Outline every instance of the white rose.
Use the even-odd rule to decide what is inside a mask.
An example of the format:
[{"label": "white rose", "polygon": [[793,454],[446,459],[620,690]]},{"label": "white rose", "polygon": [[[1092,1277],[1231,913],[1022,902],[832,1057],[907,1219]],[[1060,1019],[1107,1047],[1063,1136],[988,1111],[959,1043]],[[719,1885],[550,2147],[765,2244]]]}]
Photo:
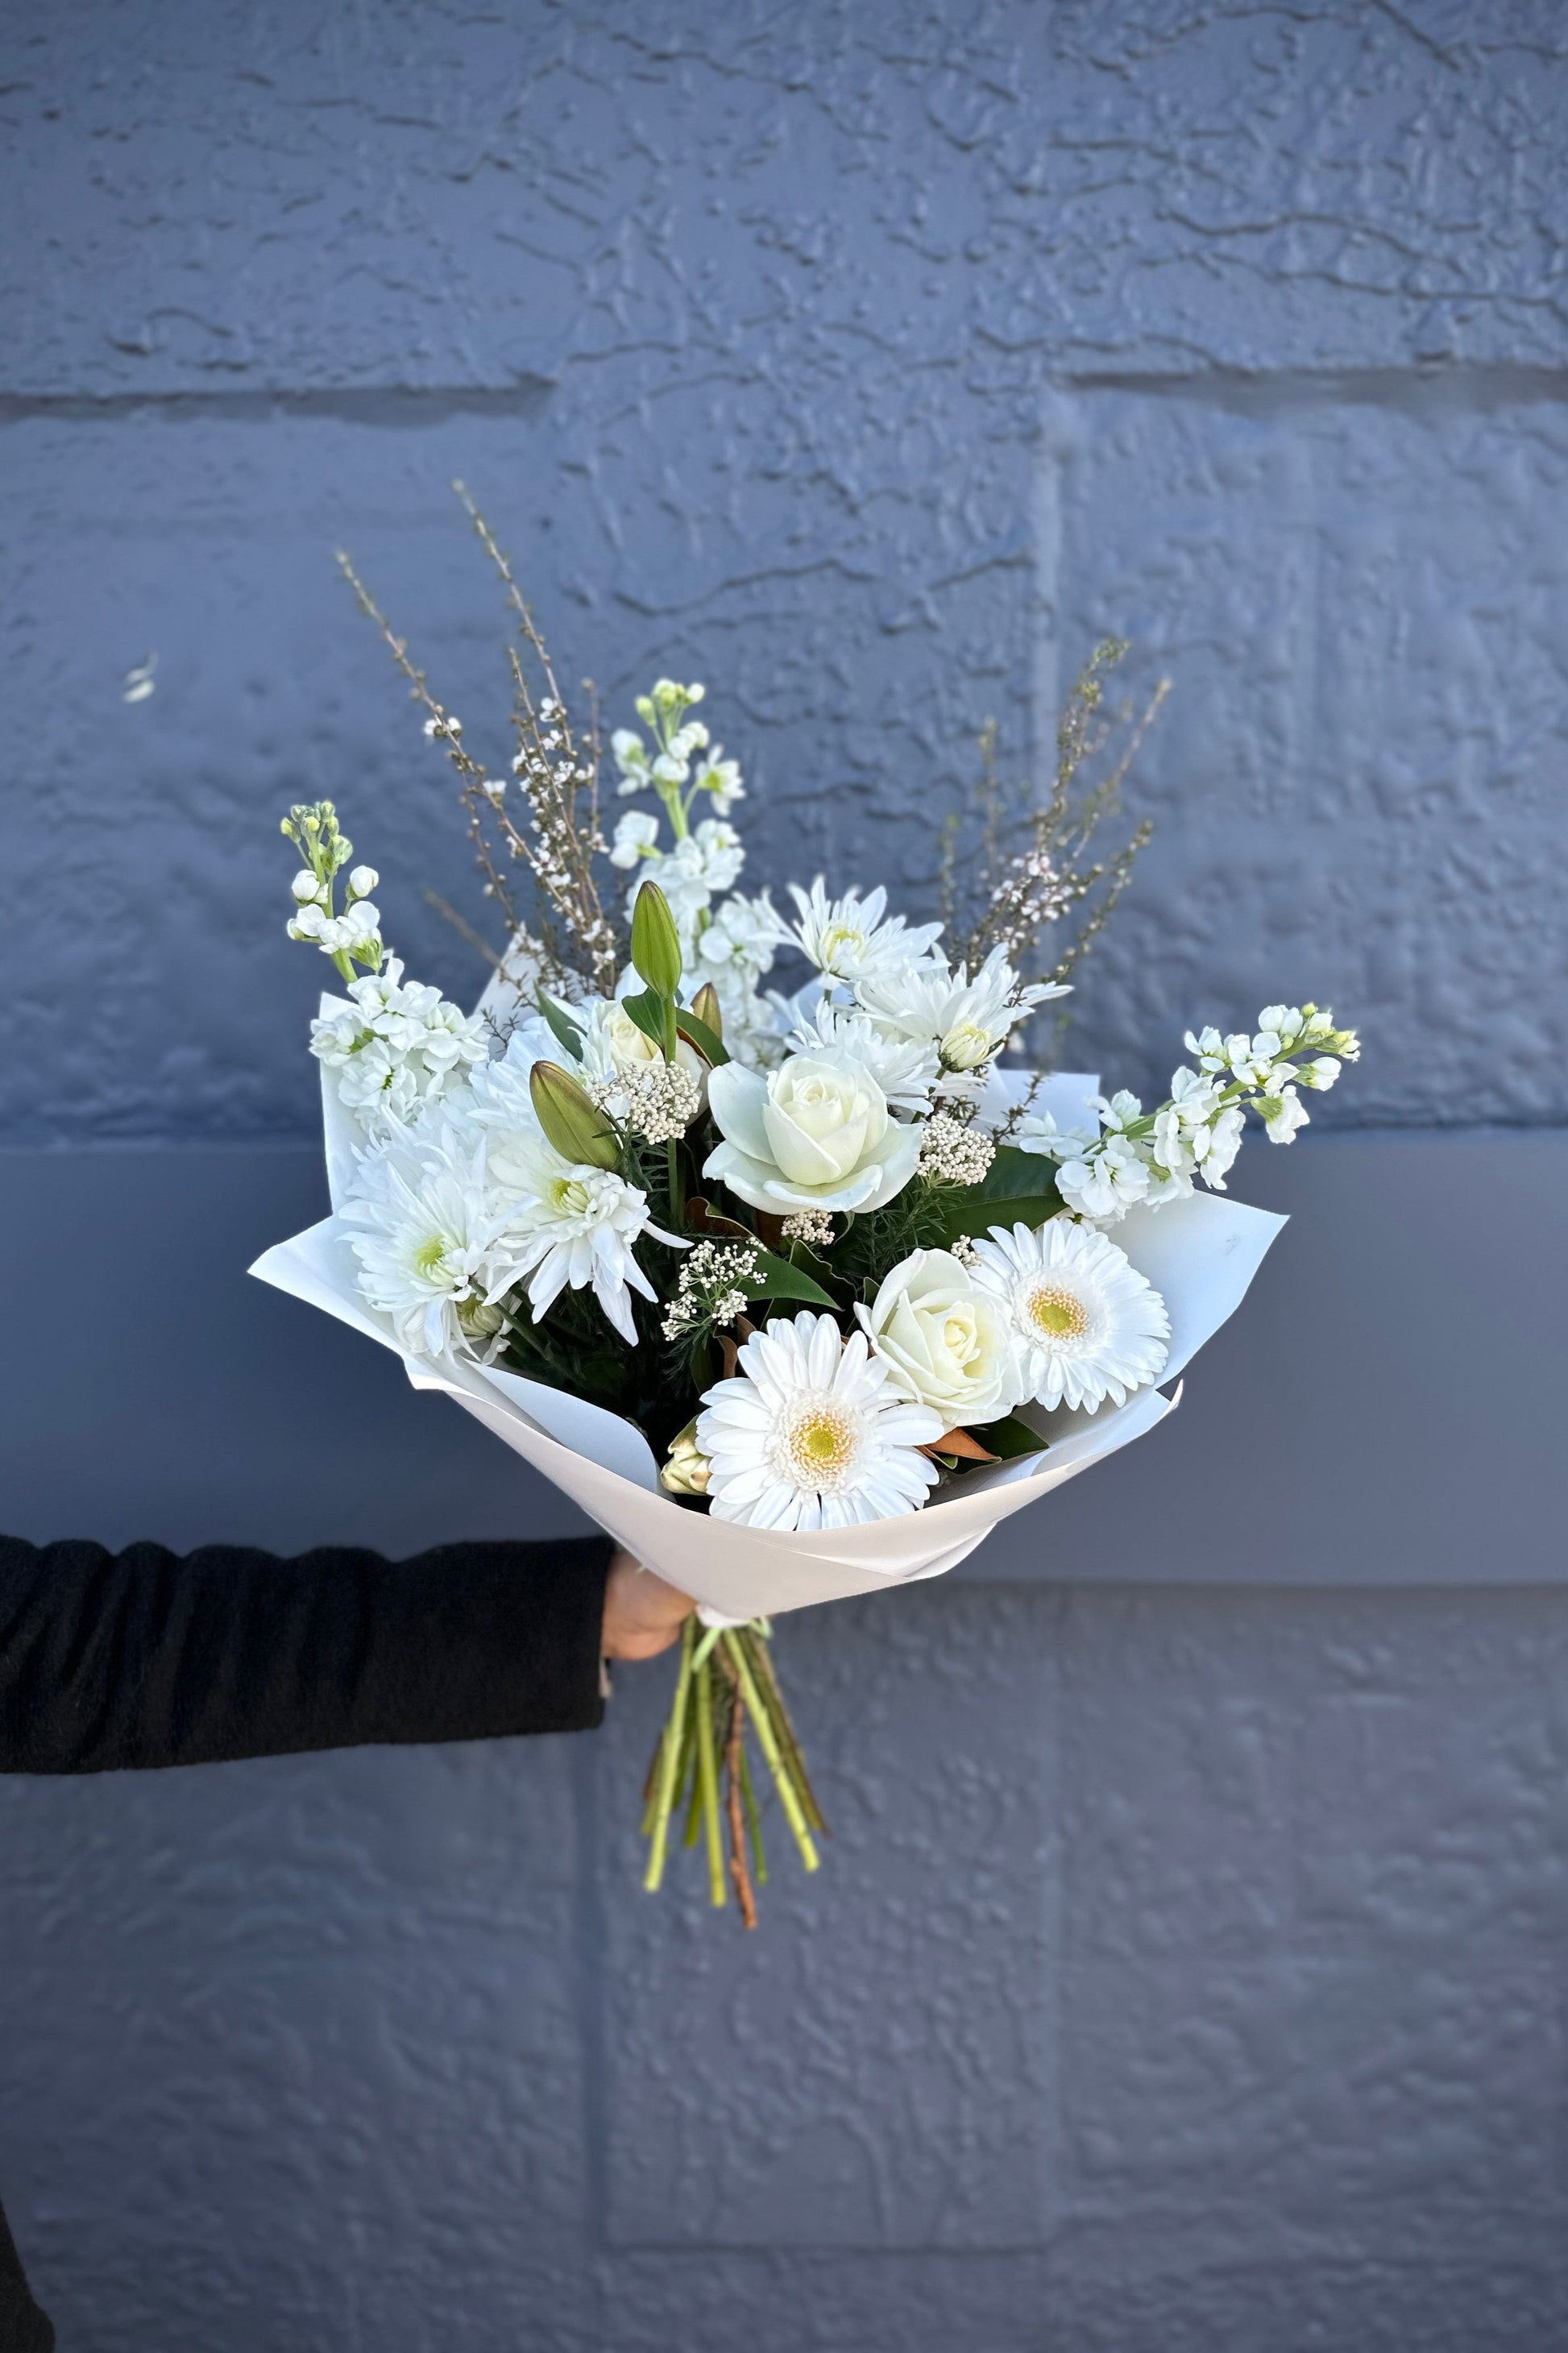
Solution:
[{"label": "white rose", "polygon": [[949,1429],[995,1420],[1018,1404],[1025,1390],[1009,1323],[999,1303],[977,1287],[966,1267],[947,1250],[917,1250],[885,1277],[870,1307],[858,1306],[856,1313],[899,1395],[939,1412]]},{"label": "white rose", "polygon": [[703,1173],[720,1177],[752,1207],[781,1214],[798,1208],[872,1209],[890,1200],[913,1176],[920,1151],[920,1129],[892,1121],[881,1089],[862,1062],[850,1055],[806,1054],[794,1057],[765,1077],[731,1061],[710,1074],[710,1105],[724,1141],[709,1157]]}]

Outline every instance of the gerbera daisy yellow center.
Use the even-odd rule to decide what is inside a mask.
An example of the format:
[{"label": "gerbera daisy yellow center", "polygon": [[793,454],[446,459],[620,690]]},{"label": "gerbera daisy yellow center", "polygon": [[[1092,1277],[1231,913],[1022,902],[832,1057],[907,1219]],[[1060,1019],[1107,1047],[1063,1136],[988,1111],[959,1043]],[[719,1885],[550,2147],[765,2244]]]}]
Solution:
[{"label": "gerbera daisy yellow center", "polygon": [[1037,1289],[1028,1300],[1028,1314],[1040,1330],[1052,1337],[1079,1337],[1087,1330],[1088,1316],[1081,1300],[1070,1290],[1052,1285]]},{"label": "gerbera daisy yellow center", "polygon": [[815,1480],[828,1478],[846,1468],[853,1456],[855,1433],[849,1417],[828,1407],[816,1407],[802,1416],[789,1430],[786,1442],[791,1461],[799,1472]]}]

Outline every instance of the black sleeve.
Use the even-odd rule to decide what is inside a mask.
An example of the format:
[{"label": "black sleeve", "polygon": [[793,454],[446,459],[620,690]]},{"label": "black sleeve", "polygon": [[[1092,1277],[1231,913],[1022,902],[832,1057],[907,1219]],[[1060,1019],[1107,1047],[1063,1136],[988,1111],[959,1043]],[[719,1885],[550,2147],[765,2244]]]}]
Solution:
[{"label": "black sleeve", "polygon": [[591,1728],[601,1721],[599,1634],[612,1539],[599,1536],[546,1542],[453,1544],[395,1564],[366,1549],[324,1548],[285,1560],[255,1549],[214,1545],[182,1557],[147,1543],[113,1556],[94,1543],[68,1541],[39,1547],[0,1536],[0,1771],[49,1774],[162,1767],[372,1743],[427,1742]]}]

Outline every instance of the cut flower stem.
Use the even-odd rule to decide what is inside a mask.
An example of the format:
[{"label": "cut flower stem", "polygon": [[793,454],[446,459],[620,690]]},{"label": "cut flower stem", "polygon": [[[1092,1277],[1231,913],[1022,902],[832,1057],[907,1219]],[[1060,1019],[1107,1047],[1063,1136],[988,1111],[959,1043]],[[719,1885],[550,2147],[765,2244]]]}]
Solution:
[{"label": "cut flower stem", "polygon": [[732,1886],[744,1927],[757,1925],[755,1891],[768,1883],[761,1820],[746,1736],[754,1732],[805,1870],[816,1871],[820,1861],[813,1832],[826,1832],[826,1825],[806,1773],[797,1736],[784,1704],[761,1622],[699,1633],[689,1620],[683,1633],[673,1700],[644,1788],[642,1831],[650,1846],[643,1884],[652,1893],[661,1884],[677,1807],[684,1812],[680,1841],[689,1847],[703,1841],[710,1903],[721,1909]]}]

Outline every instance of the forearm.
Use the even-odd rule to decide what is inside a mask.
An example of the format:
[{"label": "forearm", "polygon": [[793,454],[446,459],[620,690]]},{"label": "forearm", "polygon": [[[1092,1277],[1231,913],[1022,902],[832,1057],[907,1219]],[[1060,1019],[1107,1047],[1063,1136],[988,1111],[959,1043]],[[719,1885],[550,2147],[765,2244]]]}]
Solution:
[{"label": "forearm", "polygon": [[241,1547],[212,1546],[182,1557],[148,1544],[114,1555],[85,1542],[36,1547],[0,1538],[0,1772],[61,1773],[165,1766],[376,1742],[420,1742],[586,1728],[600,1722],[600,1632],[611,1540],[593,1537],[537,1544],[452,1545],[394,1564],[369,1551],[328,1547],[288,1560]]}]

